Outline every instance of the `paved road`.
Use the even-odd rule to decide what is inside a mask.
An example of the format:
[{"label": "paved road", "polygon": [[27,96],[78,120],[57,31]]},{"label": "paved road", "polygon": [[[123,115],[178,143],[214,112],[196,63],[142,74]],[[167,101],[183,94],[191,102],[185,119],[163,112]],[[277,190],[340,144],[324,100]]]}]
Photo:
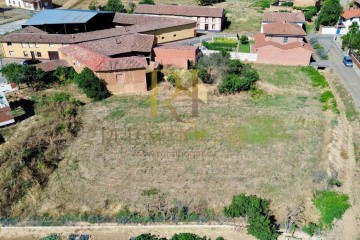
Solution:
[{"label": "paved road", "polygon": [[347,54],[347,53],[341,50],[339,44],[333,41],[334,36],[324,35],[319,36],[319,41],[323,46],[326,51],[327,51],[331,61],[331,66],[337,73],[342,81],[354,100],[355,104],[360,108],[360,77],[356,71],[356,67],[346,67],[342,62],[343,56]]},{"label": "paved road", "polygon": [[24,24],[27,20],[28,19],[23,19],[21,20],[20,20],[12,22],[6,24],[0,25],[0,34],[4,34],[10,32],[20,29],[22,24]]}]

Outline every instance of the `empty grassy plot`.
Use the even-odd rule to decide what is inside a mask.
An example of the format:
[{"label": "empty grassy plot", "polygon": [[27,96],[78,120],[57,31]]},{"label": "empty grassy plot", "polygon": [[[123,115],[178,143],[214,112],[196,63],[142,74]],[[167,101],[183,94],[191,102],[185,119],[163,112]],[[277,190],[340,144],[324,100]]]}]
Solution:
[{"label": "empty grassy plot", "polygon": [[[131,210],[146,214],[149,211],[145,208],[148,195],[163,196],[169,207],[176,207],[178,203],[191,204],[193,211],[200,215],[205,215],[209,210],[215,216],[221,213],[225,203],[236,193],[253,194],[271,200],[272,210],[281,223],[286,218],[286,207],[294,207],[312,196],[312,192],[324,183],[318,180],[318,172],[324,172],[321,155],[327,119],[321,108],[318,90],[313,88],[310,78],[302,74],[296,74],[299,68],[287,66],[286,71],[293,77],[274,82],[270,76],[286,69],[278,66],[272,66],[271,73],[267,72],[268,66],[256,65],[260,75],[263,93],[254,99],[247,93],[225,96],[208,95],[208,102],[198,104],[198,118],[192,117],[193,102],[188,96],[181,94],[172,101],[169,101],[175,89],[167,83],[160,84],[155,108],[147,100],[147,96],[127,97],[111,97],[102,102],[87,104],[84,108],[82,129],[75,141],[63,153],[64,159],[50,178],[47,186],[35,200],[29,199],[20,204],[29,212],[38,214],[45,211],[56,215],[61,207],[61,214],[82,212],[86,211],[98,214],[112,214],[127,206]],[[175,121],[174,112],[180,117],[182,122]]]}]

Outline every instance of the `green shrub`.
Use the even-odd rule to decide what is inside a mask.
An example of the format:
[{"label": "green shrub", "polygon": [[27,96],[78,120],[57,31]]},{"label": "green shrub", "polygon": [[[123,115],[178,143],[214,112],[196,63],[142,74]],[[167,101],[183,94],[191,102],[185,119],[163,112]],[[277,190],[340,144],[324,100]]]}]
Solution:
[{"label": "green shrub", "polygon": [[134,240],[166,240],[166,238],[161,238],[154,235],[152,235],[149,233],[145,234],[142,234],[134,238]]},{"label": "green shrub", "polygon": [[167,78],[167,81],[171,84],[173,85],[171,86],[175,86],[176,82],[175,77],[171,75],[170,74]]},{"label": "green shrub", "polygon": [[241,44],[245,44],[244,45],[249,43],[249,40],[247,36],[246,35],[242,35],[240,38],[240,40]]},{"label": "green shrub", "polygon": [[110,96],[110,92],[107,90],[105,81],[101,79],[98,78],[90,69],[86,68],[76,77],[76,81],[78,85],[89,98],[95,101],[99,101],[104,99]]},{"label": "green shrub", "polygon": [[127,208],[120,210],[115,216],[115,221],[118,223],[140,223],[145,222],[144,216],[143,218],[139,213],[135,212],[132,212],[128,209]]},{"label": "green shrub", "polygon": [[58,235],[53,233],[49,235],[40,239],[41,240],[61,240],[61,237]]},{"label": "green shrub", "polygon": [[302,230],[306,233],[311,236],[314,236],[314,233],[315,235],[319,227],[318,228],[317,224],[311,222],[306,226],[304,226]]},{"label": "green shrub", "polygon": [[280,4],[282,5],[280,6],[287,6],[291,7],[295,4],[292,2],[285,2]]},{"label": "green shrub", "polygon": [[332,187],[333,186],[341,187],[342,186],[342,182],[337,179],[338,178],[332,177],[328,180],[328,184]]},{"label": "green shrub", "polygon": [[233,51],[234,48],[236,48],[236,42],[209,42],[203,41],[202,44],[205,47],[210,50],[223,51],[228,52]]},{"label": "green shrub", "polygon": [[326,102],[331,99],[334,98],[334,97],[333,93],[329,90],[328,90],[324,92],[320,95],[320,102],[324,102],[322,103]]},{"label": "green shrub", "polygon": [[265,94],[266,96],[266,92],[265,91],[261,89],[257,89],[255,86],[251,86],[251,87],[249,92],[251,97],[255,99],[258,99],[264,96]]},{"label": "green shrub", "polygon": [[313,200],[314,204],[320,212],[321,217],[320,218],[320,227],[324,229],[331,229],[334,219],[341,219],[346,210],[351,207],[348,195],[344,194],[334,191],[328,190],[323,191],[319,191],[315,193]]},{"label": "green shrub", "polygon": [[74,80],[76,78],[77,74],[73,68],[58,67],[52,74],[53,78],[57,81],[61,83],[70,82]]},{"label": "green shrub", "polygon": [[204,83],[210,84],[214,83],[214,79],[211,76],[206,69],[200,69],[198,72],[198,76],[202,81]]},{"label": "green shrub", "polygon": [[192,233],[178,233],[180,234],[176,234],[172,236],[171,240],[207,240],[207,237],[200,237]]}]

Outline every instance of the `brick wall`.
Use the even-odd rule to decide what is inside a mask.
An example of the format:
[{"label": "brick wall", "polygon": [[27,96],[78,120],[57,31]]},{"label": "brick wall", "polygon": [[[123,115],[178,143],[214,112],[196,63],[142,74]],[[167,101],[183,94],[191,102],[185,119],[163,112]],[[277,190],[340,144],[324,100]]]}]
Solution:
[{"label": "brick wall", "polygon": [[311,52],[302,48],[297,48],[285,50],[280,49],[276,47],[270,45],[268,46],[262,47],[258,49],[256,62],[259,63],[273,64],[284,65],[305,65],[303,66],[309,65],[310,60],[311,56]]},{"label": "brick wall", "polygon": [[155,61],[160,62],[161,64],[165,66],[167,65],[171,65],[182,68],[187,68],[188,66],[188,61],[194,61],[195,63],[196,57],[196,50],[176,49],[158,48],[154,48],[155,57]]}]

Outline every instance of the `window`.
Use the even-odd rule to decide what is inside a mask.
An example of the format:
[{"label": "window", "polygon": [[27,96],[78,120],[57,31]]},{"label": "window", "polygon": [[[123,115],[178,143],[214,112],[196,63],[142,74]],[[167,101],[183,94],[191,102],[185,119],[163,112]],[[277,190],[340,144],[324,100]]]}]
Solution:
[{"label": "window", "polygon": [[202,18],[198,17],[197,18],[197,22],[200,22],[200,19]]},{"label": "window", "polygon": [[14,51],[9,51],[9,55],[12,56],[14,55]]},{"label": "window", "polygon": [[27,51],[23,51],[23,53],[24,57],[28,57],[28,52]]},{"label": "window", "polygon": [[283,42],[284,43],[288,43],[288,37],[284,37]]},{"label": "window", "polygon": [[41,52],[37,52],[36,55],[37,53],[37,57],[42,57],[42,56]]},{"label": "window", "polygon": [[208,22],[208,18],[205,18],[205,22]]},{"label": "window", "polygon": [[21,43],[22,47],[22,48],[26,48],[27,46],[27,44],[25,43]]},{"label": "window", "polygon": [[36,48],[39,48],[40,46],[37,42],[35,45]]},{"label": "window", "polygon": [[53,43],[49,43],[49,47],[53,47]]},{"label": "window", "polygon": [[122,74],[116,74],[116,79],[118,84],[124,84],[124,75]]},{"label": "window", "polygon": [[200,29],[200,24],[197,24],[197,29]]},{"label": "window", "polygon": [[215,18],[212,18],[212,22],[215,22]]},{"label": "window", "polygon": [[29,47],[32,48],[34,44],[33,43],[29,43]]},{"label": "window", "polygon": [[212,24],[212,29],[215,29],[215,24]]},{"label": "window", "polygon": [[12,46],[12,43],[11,42],[7,42],[7,46]]}]

